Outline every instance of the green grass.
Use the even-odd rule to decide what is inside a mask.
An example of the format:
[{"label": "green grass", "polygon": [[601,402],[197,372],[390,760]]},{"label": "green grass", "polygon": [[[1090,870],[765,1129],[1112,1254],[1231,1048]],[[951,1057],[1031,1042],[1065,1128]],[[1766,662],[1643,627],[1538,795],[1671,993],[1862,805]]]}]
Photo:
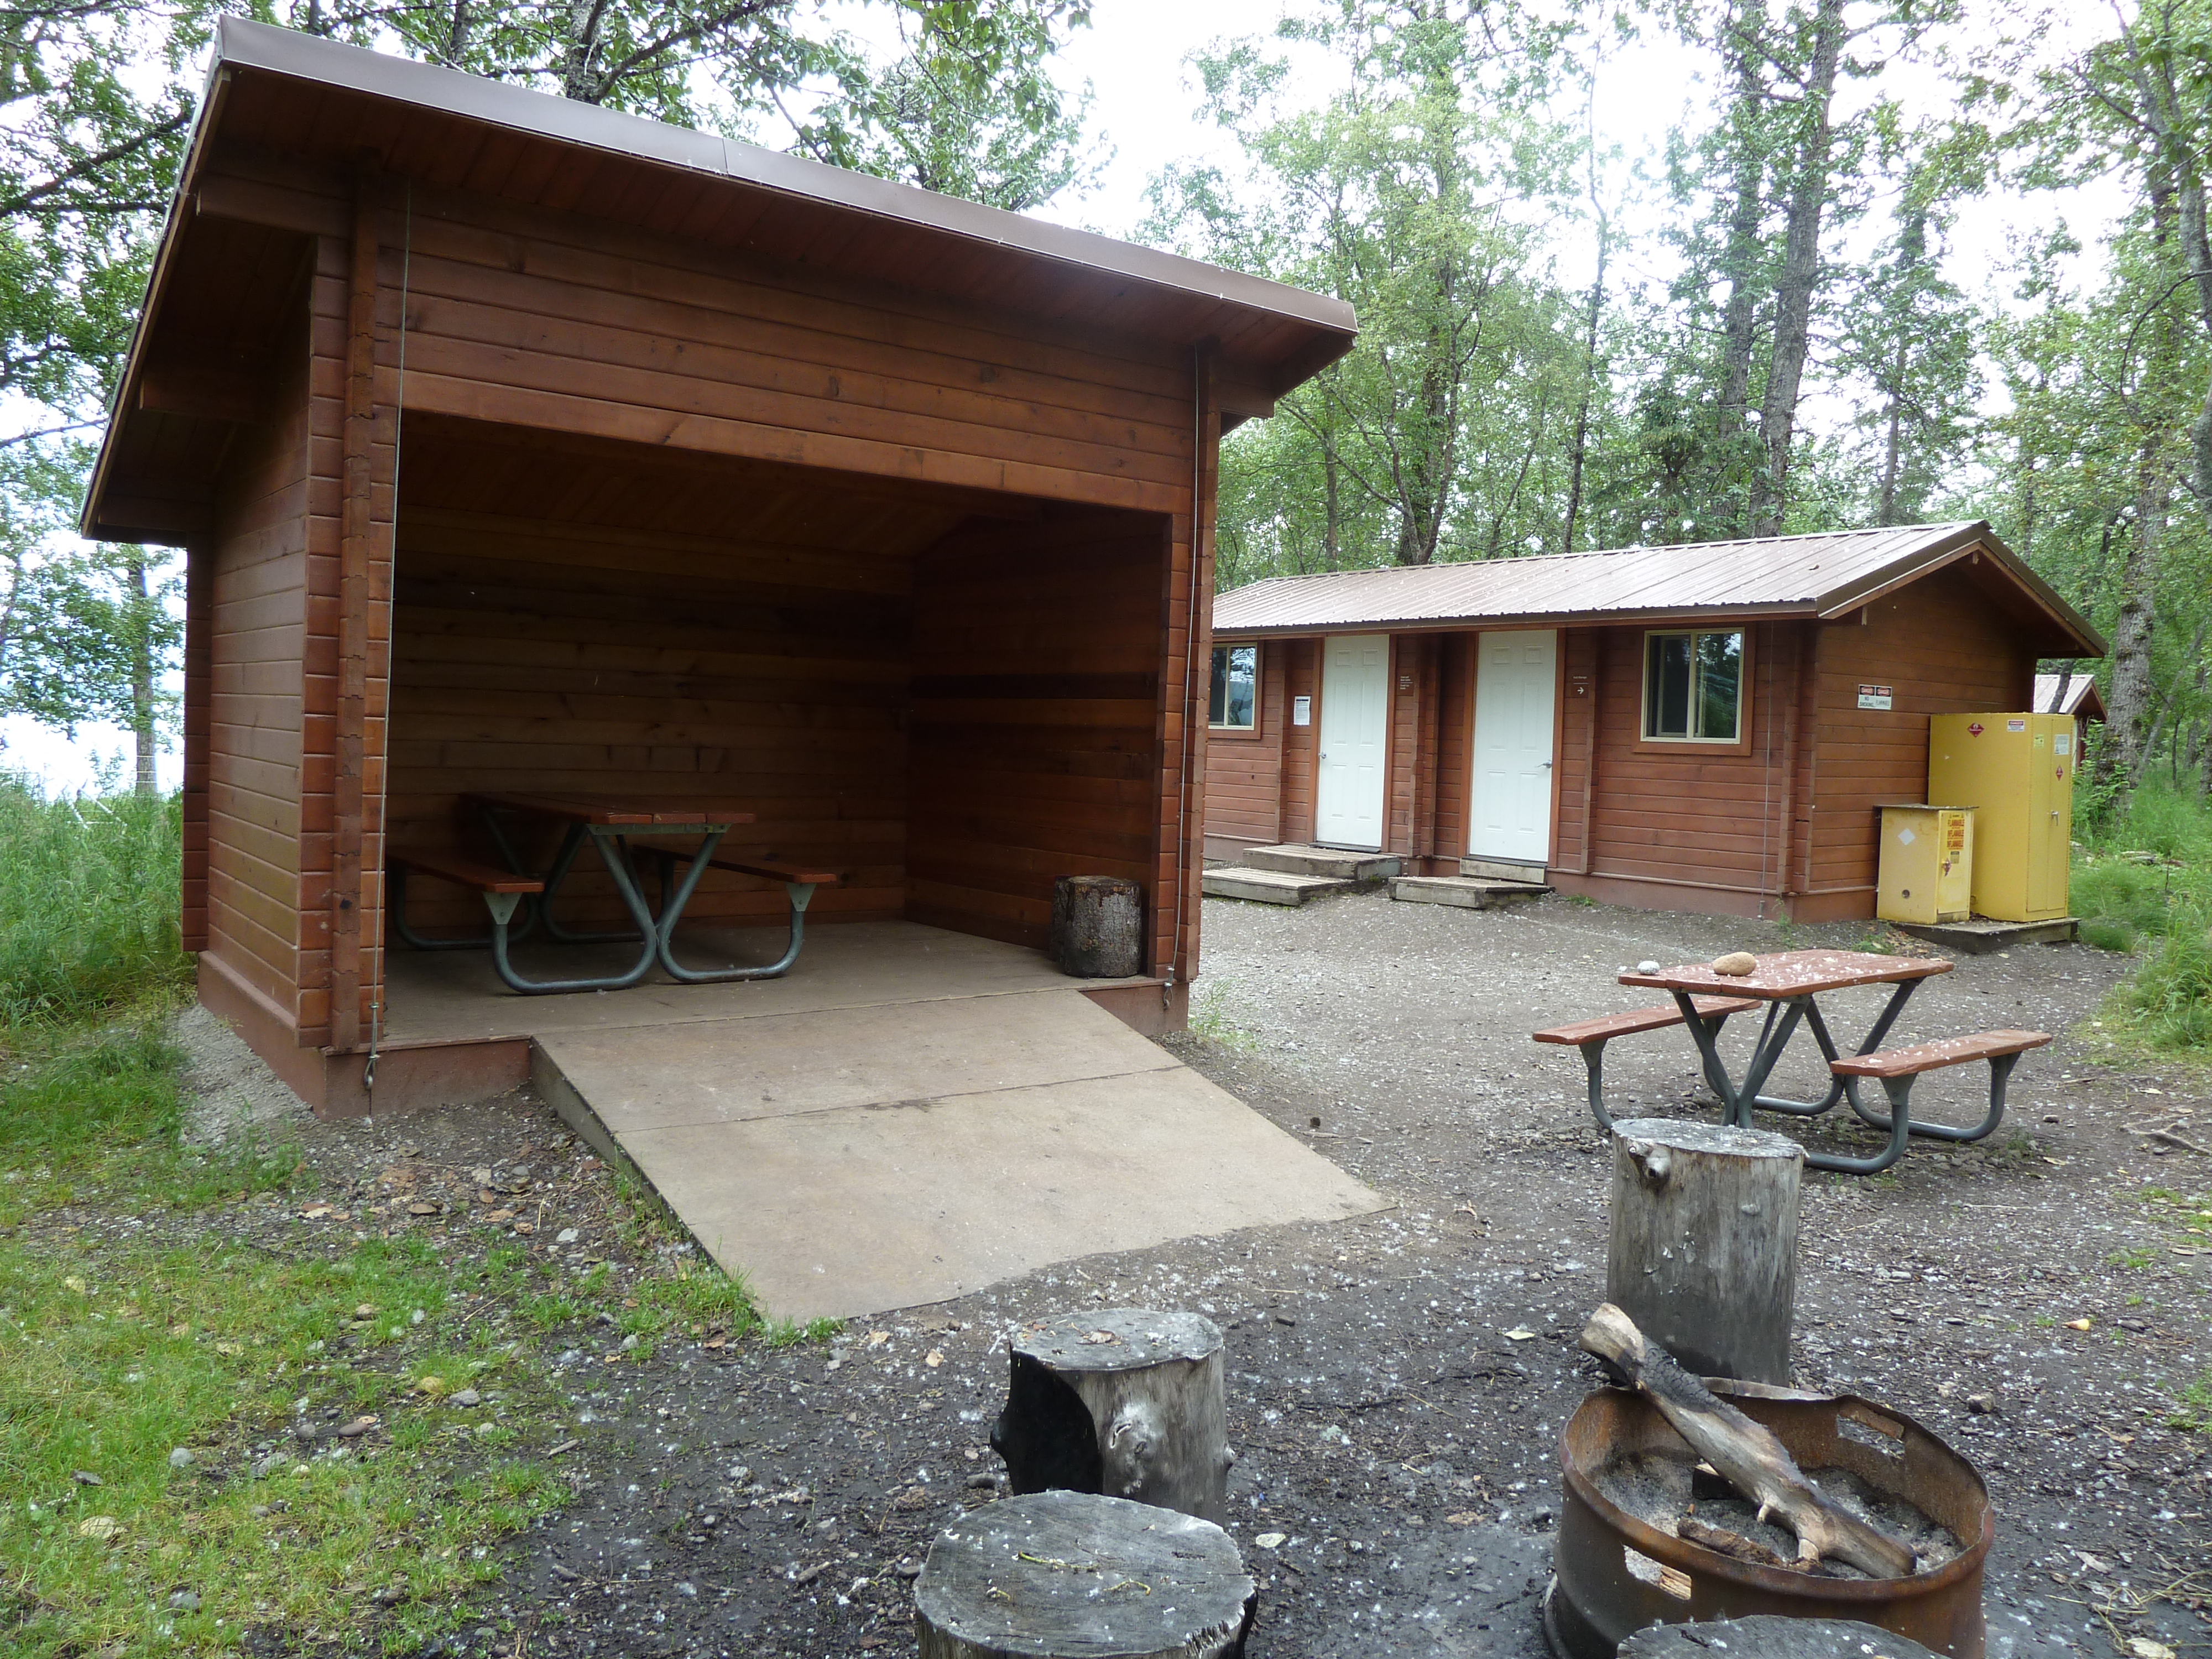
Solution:
[{"label": "green grass", "polygon": [[174,798],[143,799],[129,794],[49,799],[20,779],[0,773],[0,1031],[36,1022],[77,1020],[179,994],[190,982],[191,964],[179,943],[180,834],[178,805]]},{"label": "green grass", "polygon": [[[2071,871],[2070,907],[2082,920],[2081,938],[2094,946],[2116,951],[2140,951],[2142,958],[2131,980],[2116,993],[2104,1016],[2115,1032],[2154,1049],[2212,1054],[2212,804],[2192,790],[2154,782],[2140,787],[2084,828],[2088,839]],[[2154,854],[2161,862],[2148,865],[2124,856],[2130,852]]]}]

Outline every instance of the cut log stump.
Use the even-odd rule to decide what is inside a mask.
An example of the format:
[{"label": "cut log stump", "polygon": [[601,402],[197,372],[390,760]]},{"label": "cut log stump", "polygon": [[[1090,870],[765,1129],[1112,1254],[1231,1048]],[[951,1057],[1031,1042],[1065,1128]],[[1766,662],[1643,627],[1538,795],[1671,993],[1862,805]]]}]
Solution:
[{"label": "cut log stump", "polygon": [[915,1589],[915,1621],[921,1659],[1240,1659],[1256,1605],[1256,1589],[1228,1534],[1213,1523],[1150,1505],[1097,1495],[1059,1491],[1008,1498],[970,1511],[939,1534],[927,1556]]},{"label": "cut log stump", "polygon": [[992,1432],[991,1445],[1007,1462],[1010,1489],[1016,1495],[1060,1490],[1109,1495],[1218,1521],[1224,1512],[1226,1475],[1235,1456],[1227,1442],[1222,1333],[1212,1322],[1189,1313],[1120,1309],[1081,1312],[1018,1330],[1011,1338],[1009,1399]]},{"label": "cut log stump", "polygon": [[1128,977],[1142,972],[1143,890],[1136,881],[1109,877],[1070,876],[1056,880],[1048,939],[1048,956],[1066,975],[1085,977]]},{"label": "cut log stump", "polygon": [[1692,1373],[1784,1385],[1789,1382],[1803,1149],[1789,1138],[1756,1130],[1646,1117],[1616,1121],[1607,1297]]}]

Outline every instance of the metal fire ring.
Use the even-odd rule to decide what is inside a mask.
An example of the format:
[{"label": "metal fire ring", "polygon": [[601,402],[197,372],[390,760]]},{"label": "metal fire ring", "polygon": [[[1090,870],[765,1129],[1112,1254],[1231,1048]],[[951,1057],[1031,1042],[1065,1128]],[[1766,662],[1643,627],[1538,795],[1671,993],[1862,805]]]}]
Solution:
[{"label": "metal fire ring", "polygon": [[1564,1498],[1555,1551],[1555,1577],[1543,1605],[1546,1638],[1557,1659],[1611,1659],[1627,1634],[1650,1626],[1770,1614],[1813,1619],[1856,1620],[1916,1641],[1952,1659],[1985,1659],[1981,1584],[1995,1526],[1985,1484],[1969,1461],[1907,1415],[1869,1400],[1710,1379],[1707,1383],[1774,1433],[1802,1468],[1843,1468],[1881,1491],[1905,1499],[1966,1542],[1960,1555],[1933,1571],[1889,1580],[1829,1578],[1738,1561],[1662,1532],[1619,1508],[1599,1490],[1594,1476],[1613,1459],[1646,1451],[1690,1449],[1656,1407],[1640,1395],[1608,1387],[1589,1395],[1560,1431]]}]

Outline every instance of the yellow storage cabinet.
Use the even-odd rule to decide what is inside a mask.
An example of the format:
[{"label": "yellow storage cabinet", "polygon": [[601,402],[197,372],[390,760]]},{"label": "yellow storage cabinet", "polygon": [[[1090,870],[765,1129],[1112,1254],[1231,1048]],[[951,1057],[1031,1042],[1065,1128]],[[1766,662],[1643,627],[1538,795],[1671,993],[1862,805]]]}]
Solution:
[{"label": "yellow storage cabinet", "polygon": [[2063,918],[2068,914],[2072,783],[2080,755],[2074,718],[2070,715],[2022,712],[1937,715],[1930,720],[1929,798],[1974,808],[1972,905],[1974,914],[2000,921],[2033,921]]},{"label": "yellow storage cabinet", "polygon": [[1972,910],[1972,809],[1915,804],[1882,806],[1877,917],[1891,921],[1925,924],[1967,921]]}]

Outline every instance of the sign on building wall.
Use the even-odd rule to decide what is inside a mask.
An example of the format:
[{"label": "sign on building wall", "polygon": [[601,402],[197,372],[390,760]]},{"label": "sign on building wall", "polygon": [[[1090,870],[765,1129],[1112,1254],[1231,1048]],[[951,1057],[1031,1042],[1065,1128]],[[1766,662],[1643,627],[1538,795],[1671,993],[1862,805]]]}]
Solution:
[{"label": "sign on building wall", "polygon": [[1862,684],[1857,687],[1857,707],[1862,709],[1890,710],[1893,707],[1893,690],[1892,686]]}]

